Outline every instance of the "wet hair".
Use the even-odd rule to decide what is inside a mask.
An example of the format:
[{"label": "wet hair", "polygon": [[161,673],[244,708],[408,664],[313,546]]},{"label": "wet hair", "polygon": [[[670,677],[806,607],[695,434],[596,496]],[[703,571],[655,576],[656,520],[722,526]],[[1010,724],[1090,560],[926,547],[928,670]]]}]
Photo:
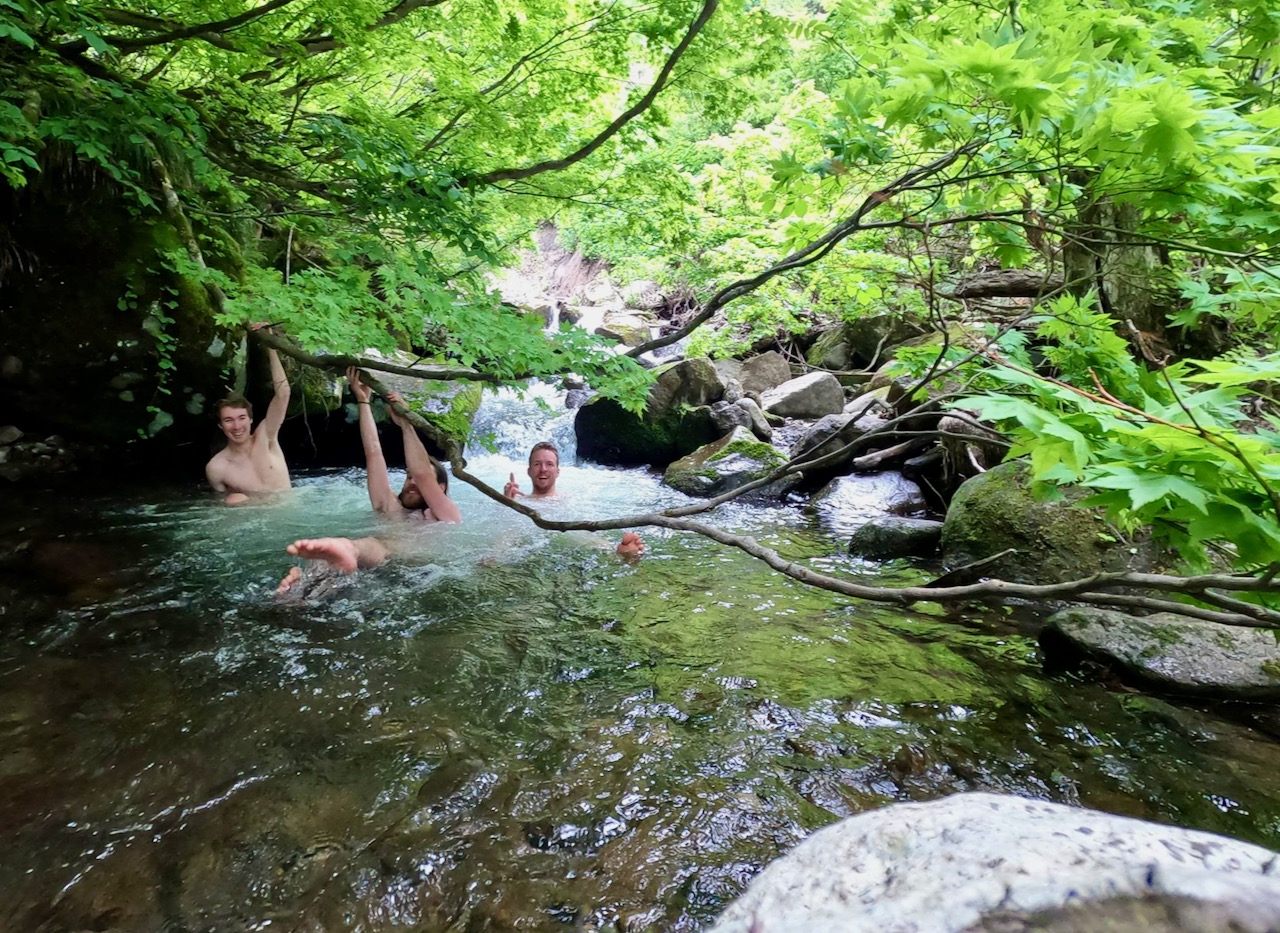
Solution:
[{"label": "wet hair", "polygon": [[217,419],[220,420],[222,416],[221,413],[224,408],[245,409],[252,420],[253,414],[252,404],[242,395],[238,393],[234,393],[229,395],[217,403],[215,410]]},{"label": "wet hair", "polygon": [[559,466],[559,453],[557,447],[552,443],[548,441],[542,441],[535,444],[531,449],[529,455],[529,462],[531,466],[535,454],[540,450],[548,450],[554,454],[556,458],[556,465]]}]

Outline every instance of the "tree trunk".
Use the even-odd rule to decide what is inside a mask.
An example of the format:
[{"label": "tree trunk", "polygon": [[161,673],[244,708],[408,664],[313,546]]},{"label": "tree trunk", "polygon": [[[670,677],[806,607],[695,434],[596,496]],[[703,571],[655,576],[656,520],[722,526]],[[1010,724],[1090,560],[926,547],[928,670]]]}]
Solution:
[{"label": "tree trunk", "polygon": [[1165,324],[1169,307],[1167,293],[1167,264],[1159,250],[1138,235],[1141,218],[1136,207],[1102,197],[1081,209],[1078,222],[1066,237],[1062,255],[1067,290],[1081,298],[1094,291],[1100,308],[1116,319],[1124,336],[1133,341],[1141,353],[1154,363],[1167,354]]}]

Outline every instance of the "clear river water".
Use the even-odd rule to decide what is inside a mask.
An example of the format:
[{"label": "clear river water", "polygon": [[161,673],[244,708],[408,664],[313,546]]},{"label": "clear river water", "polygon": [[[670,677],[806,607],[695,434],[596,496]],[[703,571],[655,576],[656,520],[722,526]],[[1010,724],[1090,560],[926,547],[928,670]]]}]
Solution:
[{"label": "clear river water", "polygon": [[[611,553],[617,535],[549,534],[456,481],[463,526],[391,530],[369,512],[361,469],[302,475],[278,502],[231,509],[216,505],[194,480],[164,488],[0,492],[0,889],[0,931],[315,931],[702,930],[769,860],[832,820],[891,803],[981,788],[1065,802],[1221,833],[1280,849],[1280,745],[1226,708],[1173,702],[1076,675],[1047,675],[1026,621],[999,610],[898,609],[852,602],[784,579],[747,556],[693,535],[647,529],[648,556],[630,566]],[[550,434],[563,443],[561,494],[548,515],[591,519],[685,502],[650,473],[573,463],[571,419],[504,396],[486,401],[483,426],[497,452],[471,455],[468,468],[500,489],[533,441]],[[924,569],[864,564],[841,555],[844,534],[800,505],[735,505],[712,519],[825,571],[892,583],[923,580]],[[372,533],[397,535],[405,551],[396,561],[325,587],[313,600],[278,602],[272,589],[293,562],[282,550],[295,537]]]}]

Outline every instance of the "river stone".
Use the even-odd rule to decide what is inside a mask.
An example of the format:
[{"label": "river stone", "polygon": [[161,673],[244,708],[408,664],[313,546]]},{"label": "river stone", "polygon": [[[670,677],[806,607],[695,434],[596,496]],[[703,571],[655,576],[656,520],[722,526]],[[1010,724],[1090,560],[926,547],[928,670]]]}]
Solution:
[{"label": "river stone", "polygon": [[733,404],[747,413],[750,420],[750,426],[754,434],[762,440],[768,441],[772,439],[773,431],[766,418],[765,414],[754,399],[744,397],[736,400]]},{"label": "river stone", "polygon": [[892,417],[893,407],[887,400],[889,389],[888,385],[864,392],[845,404],[842,409],[843,413],[862,414],[879,414],[886,418]]},{"label": "river stone", "polygon": [[12,424],[0,427],[0,446],[13,444],[24,436],[24,432]]},{"label": "river stone", "polygon": [[831,373],[813,372],[788,381],[761,394],[762,409],[779,416],[808,419],[841,412],[844,404],[843,388]]},{"label": "river stone", "polygon": [[648,414],[655,417],[664,415],[681,406],[697,406],[708,405],[721,399],[724,392],[724,385],[715,367],[709,359],[703,356],[677,362],[662,372],[649,392],[648,405]]},{"label": "river stone", "polygon": [[1166,612],[1140,617],[1117,611],[1091,607],[1072,607],[1051,616],[1040,640],[1048,660],[1084,656],[1113,662],[1128,673],[1171,691],[1247,699],[1280,699],[1280,645],[1271,631],[1223,625]]},{"label": "river stone", "polygon": [[[760,441],[746,428],[740,426],[724,437],[669,465],[664,475],[664,483],[690,496],[711,497],[731,491],[769,474],[787,461],[785,455],[768,444]],[[758,496],[779,497],[795,484],[795,477],[786,477],[756,492]]]},{"label": "river stone", "polygon": [[728,435],[736,427],[750,428],[752,421],[751,416],[745,409],[722,400],[711,406],[713,420],[721,434]]},{"label": "river stone", "polygon": [[892,514],[900,515],[923,511],[926,505],[922,491],[918,485],[893,470],[874,474],[859,474],[837,477],[813,496],[810,506],[824,525],[840,536],[850,535],[868,522]]},{"label": "river stone", "polygon": [[873,519],[856,530],[850,538],[848,550],[851,555],[871,560],[885,560],[908,557],[930,557],[938,550],[942,525],[940,521],[892,516],[881,516]]},{"label": "river stone", "polygon": [[[886,419],[878,414],[868,411],[859,417],[855,411],[828,415],[820,419],[794,443],[790,451],[792,458],[818,459],[835,452],[865,434],[882,427],[886,424]],[[848,464],[857,456],[866,453],[867,448],[851,450],[836,460],[822,468],[811,468],[805,471],[806,478],[815,484],[849,469]]]},{"label": "river stone", "polygon": [[1248,915],[1265,917],[1267,930],[1280,926],[1280,882],[1277,852],[1225,837],[1042,801],[988,793],[965,793],[926,803],[900,803],[857,815],[818,831],[786,855],[767,866],[742,897],[729,906],[708,933],[760,933],[764,931],[828,933],[958,933],[995,913],[1042,911],[1130,896],[1166,895],[1235,906]]},{"label": "river stone", "polygon": [[744,361],[739,375],[744,391],[748,394],[759,394],[789,381],[792,377],[790,366],[778,351],[768,351]]},{"label": "river stone", "polygon": [[727,386],[731,380],[741,382],[744,365],[742,361],[732,358],[714,359],[713,364],[722,382]]},{"label": "river stone", "polygon": [[851,367],[849,325],[841,323],[821,331],[806,353],[806,361],[815,368],[830,370],[846,370]]},{"label": "river stone", "polygon": [[1041,499],[1032,488],[1030,469],[1026,461],[1010,461],[965,481],[954,494],[946,515],[942,535],[943,562],[950,568],[964,566],[1011,548],[1016,552],[983,567],[983,576],[1021,583],[1054,583],[1083,578],[1102,571],[1151,570],[1159,564],[1159,551],[1144,540],[1132,543],[1120,541],[1118,533],[1105,522],[1102,510],[1081,507],[1076,503],[1087,494],[1083,489],[1059,488],[1060,500]]},{"label": "river stone", "polygon": [[608,312],[604,315],[602,324],[593,331],[597,335],[616,340],[628,347],[640,346],[651,338],[651,323],[637,315]]}]

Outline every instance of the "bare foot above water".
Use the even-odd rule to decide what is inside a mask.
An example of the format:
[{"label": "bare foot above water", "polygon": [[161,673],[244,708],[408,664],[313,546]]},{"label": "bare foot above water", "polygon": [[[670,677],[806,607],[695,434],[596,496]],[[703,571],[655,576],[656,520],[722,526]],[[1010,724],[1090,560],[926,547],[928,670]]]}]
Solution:
[{"label": "bare foot above water", "polygon": [[286,550],[290,555],[310,559],[322,560],[344,573],[353,573],[359,567],[359,552],[355,542],[348,538],[321,538],[319,539],[300,539],[289,545]]}]

